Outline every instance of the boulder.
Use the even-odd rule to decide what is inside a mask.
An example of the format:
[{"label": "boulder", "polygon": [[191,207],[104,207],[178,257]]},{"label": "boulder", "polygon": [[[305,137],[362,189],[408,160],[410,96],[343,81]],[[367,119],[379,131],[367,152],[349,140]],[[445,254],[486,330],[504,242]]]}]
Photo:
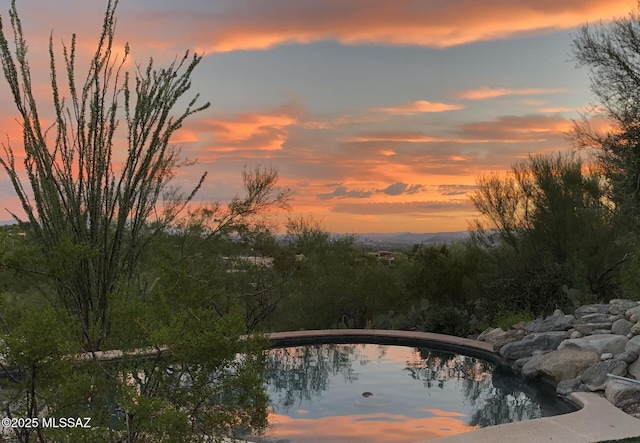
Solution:
[{"label": "boulder", "polygon": [[585,385],[579,377],[575,378],[560,381],[556,388],[556,393],[561,396],[568,396],[574,392],[589,392],[589,388]]},{"label": "boulder", "polygon": [[476,339],[476,340],[481,341],[486,341],[492,343],[493,341],[493,337],[505,333],[505,331],[500,328],[486,328]]},{"label": "boulder", "polygon": [[554,316],[556,315],[542,319],[542,318],[534,320],[524,324],[524,328],[527,333],[534,333],[554,331],[561,331],[570,329],[575,321],[575,317],[571,315]]},{"label": "boulder", "polygon": [[619,319],[613,323],[611,329],[612,333],[619,335],[623,335],[625,336],[631,332],[631,328],[635,324],[625,319]]},{"label": "boulder", "polygon": [[609,329],[595,329],[588,334],[589,335],[595,335],[608,334],[612,334],[610,327]]},{"label": "boulder", "polygon": [[580,378],[591,391],[604,390],[609,380],[608,374],[619,375],[626,375],[627,365],[624,361],[612,359],[613,360],[602,361],[594,363],[581,374]]},{"label": "boulder", "polygon": [[586,314],[580,317],[580,322],[589,323],[606,323],[610,322],[610,316],[608,312],[606,313],[596,313]]},{"label": "boulder", "polygon": [[629,364],[628,369],[628,374],[637,380],[640,380],[640,359],[635,360]]},{"label": "boulder", "polygon": [[640,321],[640,306],[636,306],[625,311],[625,315],[627,319],[633,322],[638,322],[639,319]]},{"label": "boulder", "polygon": [[578,307],[574,312],[575,318],[581,318],[586,315],[597,313],[604,314],[608,314],[610,306],[609,304],[595,304],[591,305],[586,305]]},{"label": "boulder", "polygon": [[610,306],[609,309],[609,313],[614,314],[612,315],[624,314],[627,310],[638,306],[638,302],[630,300],[624,299],[613,299],[609,301]]},{"label": "boulder", "polygon": [[625,352],[618,354],[615,355],[614,358],[621,360],[628,364],[632,363],[638,359],[639,355],[639,353],[634,351],[625,351]]},{"label": "boulder", "polygon": [[504,331],[504,333],[497,335],[493,337],[493,348],[495,352],[499,352],[504,345],[520,340],[525,337],[526,334],[524,330],[519,330],[511,329],[508,331]]},{"label": "boulder", "polygon": [[611,378],[607,384],[605,391],[606,398],[617,407],[623,409],[623,410],[635,407],[640,403],[640,383]]},{"label": "boulder", "polygon": [[512,360],[528,357],[533,355],[535,351],[540,351],[555,350],[561,342],[569,338],[569,333],[565,331],[553,331],[551,332],[535,333],[527,335],[520,340],[511,342],[504,345],[500,350],[500,354],[505,358]]},{"label": "boulder", "polygon": [[630,334],[636,336],[636,335],[640,335],[640,321],[638,321],[631,327]]},{"label": "boulder", "polygon": [[522,369],[529,360],[534,357],[526,357],[516,360],[512,365],[512,367],[519,370],[521,373],[522,371]]},{"label": "boulder", "polygon": [[614,355],[625,351],[625,346],[629,340],[626,337],[613,334],[597,334],[575,339],[569,339],[562,342],[558,347],[558,349],[570,349],[596,352],[598,357],[604,353],[613,353]]},{"label": "boulder", "polygon": [[599,323],[577,323],[573,325],[573,329],[585,335],[594,335],[595,332],[605,330],[610,334],[612,325],[610,322],[601,322]]},{"label": "boulder", "polygon": [[556,385],[561,381],[576,378],[586,369],[599,360],[599,356],[596,352],[577,350],[556,350],[541,355],[536,362],[536,368],[539,376],[546,379]]},{"label": "boulder", "polygon": [[636,336],[628,340],[627,345],[626,343],[625,351],[629,352],[630,351],[640,354],[640,336]]},{"label": "boulder", "polygon": [[[538,353],[527,359],[527,360],[521,369],[521,373],[524,377],[528,379],[532,379],[537,377],[539,372],[538,366],[544,354],[542,353]],[[521,359],[517,361],[525,360]]]}]

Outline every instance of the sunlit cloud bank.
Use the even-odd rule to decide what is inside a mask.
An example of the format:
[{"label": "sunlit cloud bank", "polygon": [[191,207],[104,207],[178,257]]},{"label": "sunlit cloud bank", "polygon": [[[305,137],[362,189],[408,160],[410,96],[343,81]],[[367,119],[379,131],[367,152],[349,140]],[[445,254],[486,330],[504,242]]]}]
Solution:
[{"label": "sunlit cloud bank", "polygon": [[[291,2],[287,0],[274,0],[256,3],[249,0],[224,0],[216,3],[216,7],[187,11],[169,8],[146,14],[145,19],[155,24],[154,29],[163,29],[173,38],[165,40],[167,45],[176,40],[198,42],[199,49],[209,53],[242,50],[264,50],[285,44],[303,44],[331,40],[347,45],[402,45],[444,48],[473,42],[508,38],[516,36],[547,33],[580,25],[586,21],[627,14],[630,5],[628,0],[612,0],[605,2],[598,0],[573,0],[541,3],[536,0],[509,2],[494,0],[479,2],[456,1],[442,2],[417,2],[409,0],[390,2],[383,0],[312,0]],[[161,35],[155,34],[155,39],[161,39]]]},{"label": "sunlit cloud bank", "polygon": [[[572,121],[562,116],[535,114],[498,117],[488,120],[454,124],[434,130],[433,135],[418,131],[384,130],[370,129],[386,125],[379,115],[373,124],[367,116],[378,111],[362,109],[361,114],[347,119],[339,115],[313,115],[302,102],[290,102],[274,108],[218,117],[202,116],[185,127],[200,142],[188,144],[190,154],[200,159],[202,168],[212,170],[212,176],[236,180],[243,163],[267,162],[280,170],[281,184],[294,190],[293,212],[318,212],[331,218],[330,214],[349,214],[353,216],[409,216],[417,219],[446,217],[461,229],[466,228],[470,219],[477,215],[468,198],[475,190],[475,178],[481,170],[506,170],[514,159],[524,159],[531,153],[551,152],[566,148],[566,132],[572,128]],[[205,184],[203,192],[217,198],[223,182],[212,185]],[[388,115],[392,125],[395,115]],[[393,225],[388,222],[388,230],[394,230]]]},{"label": "sunlit cloud bank", "polygon": [[[604,18],[626,15],[634,3],[627,0],[568,0],[561,2],[541,2],[537,0],[506,2],[502,0],[431,2],[372,0],[302,0],[294,2],[287,0],[273,0],[258,2],[247,0],[221,0],[210,2],[188,1],[177,3],[143,1],[130,4],[124,1],[119,7],[122,12],[118,27],[128,35],[135,35],[135,40],[156,48],[194,45],[208,53],[241,50],[264,50],[285,44],[303,44],[331,40],[347,45],[402,45],[444,48],[473,42],[495,40],[567,29]],[[28,19],[27,23],[41,38],[48,38],[52,28],[57,29],[56,40],[62,39],[61,31],[72,29],[84,38],[95,35],[100,25],[102,2],[68,1],[63,4],[42,2],[37,0],[22,0],[18,7]]]},{"label": "sunlit cloud bank", "polygon": [[[465,229],[475,213],[467,197],[475,191],[475,179],[482,171],[502,171],[532,153],[549,153],[570,148],[567,134],[588,104],[587,81],[576,91],[573,79],[566,81],[566,52],[559,58],[557,49],[561,43],[569,52],[569,34],[585,22],[626,15],[634,4],[628,0],[570,0],[558,2],[488,0],[481,2],[453,0],[447,2],[367,0],[273,0],[145,1],[119,3],[115,53],[124,53],[124,40],[129,41],[133,52],[125,68],[132,72],[152,56],[158,67],[164,66],[188,48],[204,52],[205,58],[195,72],[193,91],[212,103],[212,108],[189,118],[171,140],[188,159],[198,159],[199,163],[176,173],[175,184],[190,190],[204,170],[210,173],[197,199],[226,201],[242,191],[241,168],[258,164],[279,169],[280,184],[293,190],[292,215],[314,213],[329,229],[337,232]],[[59,4],[37,0],[21,0],[18,4],[27,34],[35,91],[45,125],[51,123],[51,98],[47,43],[52,30],[57,50],[62,40],[69,44],[71,32],[78,32],[78,72],[84,73],[101,28],[104,2],[72,0]],[[22,169],[21,134],[11,105],[0,110],[0,143],[9,135]],[[10,104],[9,90],[0,84],[0,103]],[[5,181],[0,196],[10,205],[11,193]],[[600,119],[589,120],[595,128],[608,128]]]},{"label": "sunlit cloud bank", "polygon": [[435,103],[424,100],[421,100],[401,105],[396,107],[378,108],[372,109],[375,111],[399,115],[410,115],[420,113],[442,112],[463,109],[464,105],[460,105],[441,103]]},{"label": "sunlit cloud bank", "polygon": [[557,94],[564,91],[561,89],[525,88],[521,89],[497,88],[493,88],[485,86],[477,89],[461,91],[456,95],[460,98],[471,100],[483,100],[506,96],[516,96],[553,94]]},{"label": "sunlit cloud bank", "polygon": [[[262,164],[275,167],[280,171],[281,184],[293,190],[293,211],[356,216],[406,216],[418,219],[449,217],[459,229],[464,229],[469,219],[476,215],[467,197],[475,190],[474,179],[480,170],[505,170],[513,159],[524,158],[531,152],[551,152],[565,147],[565,132],[572,127],[572,122],[562,116],[535,114],[497,117],[493,119],[453,124],[433,129],[431,133],[419,130],[380,130],[375,128],[396,125],[403,120],[394,113],[381,113],[376,109],[362,109],[357,113],[348,115],[315,115],[301,100],[293,100],[271,108],[224,114],[216,110],[209,110],[192,118],[176,135],[173,142],[182,147],[184,156],[199,160],[199,165],[180,171],[176,177],[177,183],[189,189],[202,171],[207,170],[211,173],[200,194],[203,200],[227,200],[242,190],[239,184],[240,172],[245,165]],[[389,221],[387,230],[397,230]],[[435,113],[427,113],[427,121]]]}]

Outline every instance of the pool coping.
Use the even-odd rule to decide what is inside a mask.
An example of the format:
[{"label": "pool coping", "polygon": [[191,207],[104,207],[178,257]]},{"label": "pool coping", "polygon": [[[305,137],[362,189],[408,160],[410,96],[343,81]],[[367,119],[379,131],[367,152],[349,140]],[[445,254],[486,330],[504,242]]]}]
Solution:
[{"label": "pool coping", "polygon": [[[428,440],[429,443],[494,443],[498,441],[507,441],[511,443],[549,442],[576,443],[591,443],[600,441],[621,439],[640,436],[640,420],[629,415],[614,406],[606,399],[597,394],[581,392],[571,394],[570,398],[580,409],[572,413],[488,427],[457,435]],[[411,331],[360,329],[333,329],[278,332],[269,334],[268,337],[274,347],[293,346],[322,338],[323,343],[338,343],[346,339],[351,343],[365,343],[372,340],[379,344],[416,345],[424,345],[434,349],[457,352],[484,359],[496,364],[506,364],[505,360],[494,352],[491,344],[470,339],[440,334]]]}]

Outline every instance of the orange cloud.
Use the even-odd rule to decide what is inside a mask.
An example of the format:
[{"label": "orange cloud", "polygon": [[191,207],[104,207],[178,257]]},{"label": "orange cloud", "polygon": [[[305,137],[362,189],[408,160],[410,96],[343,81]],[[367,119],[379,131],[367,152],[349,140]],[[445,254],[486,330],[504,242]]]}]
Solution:
[{"label": "orange cloud", "polygon": [[194,134],[199,133],[201,138],[211,139],[211,147],[207,150],[215,152],[234,152],[246,150],[257,151],[276,151],[281,150],[289,135],[289,127],[299,122],[306,111],[302,105],[297,103],[289,103],[266,112],[248,112],[225,118],[202,118],[186,128]]},{"label": "orange cloud", "polygon": [[[552,116],[536,114],[502,116],[493,120],[468,123],[452,126],[448,134],[432,135],[417,131],[396,130],[366,131],[361,131],[344,139],[343,144],[354,148],[359,147],[369,153],[378,152],[383,155],[396,155],[402,151],[401,144],[431,144],[435,145],[448,144],[470,144],[537,143],[548,141],[549,137],[556,135],[563,135],[572,129],[574,123],[570,120],[559,116]],[[456,160],[464,160],[461,156],[454,154],[449,159]]]},{"label": "orange cloud", "polygon": [[464,99],[473,100],[482,100],[495,98],[504,96],[519,95],[517,96],[526,95],[557,94],[564,91],[561,89],[525,88],[521,89],[493,88],[484,86],[477,89],[462,91],[458,92],[457,96]]},{"label": "orange cloud", "polygon": [[462,105],[457,105],[441,103],[435,103],[423,100],[413,102],[394,107],[373,108],[374,111],[400,115],[410,115],[420,113],[436,113],[454,110],[459,110],[465,107]]},{"label": "orange cloud", "polygon": [[539,110],[540,112],[549,113],[554,113],[573,112],[578,111],[581,109],[579,108],[575,108],[558,106],[556,107],[550,107],[540,108]]},{"label": "orange cloud", "polygon": [[[147,21],[158,21],[157,29],[175,29],[182,41],[200,42],[200,50],[210,53],[243,50],[264,50],[286,44],[307,44],[320,41],[333,40],[346,45],[361,45],[376,44],[421,46],[442,48],[474,42],[508,38],[514,36],[549,33],[582,25],[586,22],[626,15],[630,7],[629,0],[569,0],[561,2],[540,2],[536,0],[523,0],[516,2],[506,2],[502,0],[489,0],[481,2],[456,1],[442,2],[417,2],[409,0],[398,0],[391,3],[386,0],[329,0],[321,2],[307,1],[286,1],[252,2],[248,0],[227,0],[222,2],[215,12],[200,11],[188,13],[172,11],[144,16]],[[173,45],[176,41],[167,39],[166,44]]]},{"label": "orange cloud", "polygon": [[573,122],[562,117],[531,114],[522,116],[502,116],[494,120],[464,124],[459,127],[457,132],[471,139],[482,138],[486,138],[498,140],[508,140],[515,139],[521,142],[541,138],[540,136],[547,137],[551,135],[562,135],[573,129]]},{"label": "orange cloud", "polygon": [[427,135],[421,132],[413,131],[397,131],[370,131],[362,132],[345,140],[347,142],[359,143],[362,142],[390,142],[425,143],[441,141],[446,140],[442,137],[436,137]]}]

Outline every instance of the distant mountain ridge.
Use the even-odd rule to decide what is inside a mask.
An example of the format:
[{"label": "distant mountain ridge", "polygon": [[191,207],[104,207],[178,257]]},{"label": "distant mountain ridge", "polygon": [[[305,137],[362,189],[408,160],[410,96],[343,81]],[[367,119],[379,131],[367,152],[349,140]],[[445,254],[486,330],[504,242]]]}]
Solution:
[{"label": "distant mountain ridge", "polygon": [[403,232],[393,233],[367,233],[355,234],[358,240],[362,242],[380,242],[406,244],[433,243],[452,243],[464,241],[469,238],[469,231],[454,231],[452,232],[422,233]]},{"label": "distant mountain ridge", "polygon": [[[382,243],[410,245],[424,243],[451,243],[462,242],[469,238],[469,231],[453,231],[449,232],[421,233],[406,232],[384,233],[357,233],[353,234],[356,238],[356,242],[367,243]],[[0,220],[0,226],[16,224],[15,220]],[[341,236],[346,234],[338,234],[332,233],[332,236]]]}]

